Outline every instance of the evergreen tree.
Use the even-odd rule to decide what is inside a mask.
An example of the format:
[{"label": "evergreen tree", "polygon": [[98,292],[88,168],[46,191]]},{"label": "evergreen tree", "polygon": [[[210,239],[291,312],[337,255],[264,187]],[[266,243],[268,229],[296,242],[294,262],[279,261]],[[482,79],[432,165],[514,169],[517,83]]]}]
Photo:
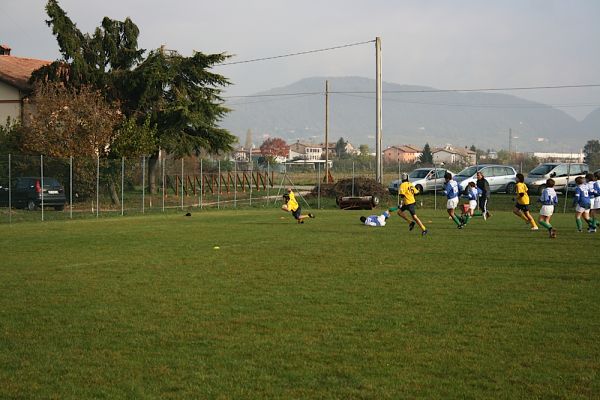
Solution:
[{"label": "evergreen tree", "polygon": [[585,157],[585,162],[591,167],[589,168],[594,168],[600,166],[600,140],[588,140],[583,149]]},{"label": "evergreen tree", "polygon": [[428,143],[426,143],[423,149],[422,153],[419,158],[419,162],[424,165],[432,165],[433,163],[433,155],[431,151],[431,149]]},{"label": "evergreen tree", "polygon": [[39,70],[32,76],[32,81],[59,81],[68,86],[78,87],[88,85],[101,90],[110,102],[118,101],[129,124],[132,120],[143,130],[155,130],[155,146],[149,160],[150,182],[154,182],[153,175],[157,164],[158,150],[163,149],[176,156],[196,154],[203,150],[213,153],[231,150],[237,138],[217,125],[229,110],[223,106],[223,100],[220,96],[222,87],[230,84],[225,77],[208,71],[229,57],[224,54],[205,54],[198,52],[189,57],[161,49],[153,50],[144,58],[145,49],[138,49],[139,28],[128,18],[121,22],[105,17],[93,35],[83,34],[60,7],[57,0],[49,0],[46,9],[49,18],[47,22],[56,38],[63,58]]}]

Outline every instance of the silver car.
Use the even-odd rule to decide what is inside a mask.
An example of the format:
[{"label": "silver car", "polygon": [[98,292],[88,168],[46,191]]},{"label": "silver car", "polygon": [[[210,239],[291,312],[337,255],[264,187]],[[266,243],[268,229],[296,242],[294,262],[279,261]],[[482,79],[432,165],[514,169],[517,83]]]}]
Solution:
[{"label": "silver car", "polygon": [[499,192],[514,193],[516,185],[516,171],[513,167],[504,165],[474,165],[464,169],[454,176],[454,180],[458,182],[461,191],[464,191],[467,185],[471,182],[476,182],[476,176],[477,172],[481,172],[490,185],[490,192]]},{"label": "silver car", "polygon": [[576,177],[585,175],[589,170],[588,164],[578,163],[544,163],[539,165],[529,172],[525,180],[525,182],[530,191],[541,193],[546,186],[547,179],[552,178],[555,182],[554,190],[563,191],[568,186],[574,183]]},{"label": "silver car", "polygon": [[[408,174],[409,182],[411,182],[420,193],[442,189],[444,185],[444,174],[447,172],[454,173],[446,169],[428,167],[430,168],[419,168],[414,170]],[[401,180],[395,180],[388,187],[390,194],[394,195],[398,194],[398,189],[401,183]]]}]

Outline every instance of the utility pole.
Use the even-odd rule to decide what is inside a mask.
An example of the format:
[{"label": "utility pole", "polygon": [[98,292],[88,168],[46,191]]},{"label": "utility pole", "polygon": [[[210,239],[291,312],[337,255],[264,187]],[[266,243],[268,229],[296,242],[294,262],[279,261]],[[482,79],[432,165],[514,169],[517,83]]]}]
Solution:
[{"label": "utility pole", "polygon": [[381,37],[376,37],[375,45],[376,49],[376,180],[378,183],[382,183],[383,170],[382,165],[382,88],[381,46]]},{"label": "utility pole", "polygon": [[328,80],[326,80],[325,85],[325,155],[326,153],[325,162],[326,160],[325,169],[325,182],[329,184],[329,160],[328,141],[329,119],[329,87]]}]

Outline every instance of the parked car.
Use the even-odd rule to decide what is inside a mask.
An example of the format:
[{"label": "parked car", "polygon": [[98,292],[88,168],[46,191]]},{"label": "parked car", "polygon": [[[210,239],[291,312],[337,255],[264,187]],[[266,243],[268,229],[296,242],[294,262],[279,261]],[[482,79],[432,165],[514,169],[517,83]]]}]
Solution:
[{"label": "parked car", "polygon": [[464,191],[467,185],[471,182],[476,182],[476,172],[482,172],[490,187],[490,192],[499,192],[514,193],[516,185],[516,171],[513,167],[504,165],[474,165],[464,169],[454,176],[454,180],[456,180],[459,185],[460,190]]},{"label": "parked car", "polygon": [[[569,193],[571,193],[575,192],[576,185],[575,183],[575,179],[573,179],[569,181],[568,185],[568,189],[567,189]],[[600,169],[596,169],[598,170],[591,172],[594,174],[600,172]]]},{"label": "parked car", "polygon": [[[444,174],[447,172],[453,173],[448,170],[440,168],[418,168],[409,173],[409,181],[422,193],[435,190],[441,190],[444,184]],[[388,190],[392,195],[396,195],[401,182],[400,180],[395,180],[389,184]]]},{"label": "parked car", "polygon": [[541,193],[546,186],[547,179],[552,178],[555,182],[554,189],[558,191],[564,191],[566,187],[578,177],[586,174],[589,170],[588,164],[578,163],[544,163],[539,165],[529,172],[525,180],[525,182],[531,192],[537,193]]},{"label": "parked car", "polygon": [[42,198],[44,207],[52,207],[56,210],[60,211],[64,209],[66,199],[64,187],[59,183],[57,179],[50,177],[45,177],[42,179],[38,177],[17,177],[12,182],[12,186],[10,192],[7,183],[0,184],[0,205],[5,206],[9,206],[9,191],[11,198],[10,204],[16,208],[25,208],[32,211],[37,209],[42,206]]}]

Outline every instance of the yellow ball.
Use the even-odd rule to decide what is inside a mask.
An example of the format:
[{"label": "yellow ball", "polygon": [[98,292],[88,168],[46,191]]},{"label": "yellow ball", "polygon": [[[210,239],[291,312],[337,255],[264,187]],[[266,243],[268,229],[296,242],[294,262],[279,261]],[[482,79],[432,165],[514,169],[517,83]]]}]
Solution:
[{"label": "yellow ball", "polygon": [[214,246],[213,249],[218,250],[221,248],[218,246]]}]

